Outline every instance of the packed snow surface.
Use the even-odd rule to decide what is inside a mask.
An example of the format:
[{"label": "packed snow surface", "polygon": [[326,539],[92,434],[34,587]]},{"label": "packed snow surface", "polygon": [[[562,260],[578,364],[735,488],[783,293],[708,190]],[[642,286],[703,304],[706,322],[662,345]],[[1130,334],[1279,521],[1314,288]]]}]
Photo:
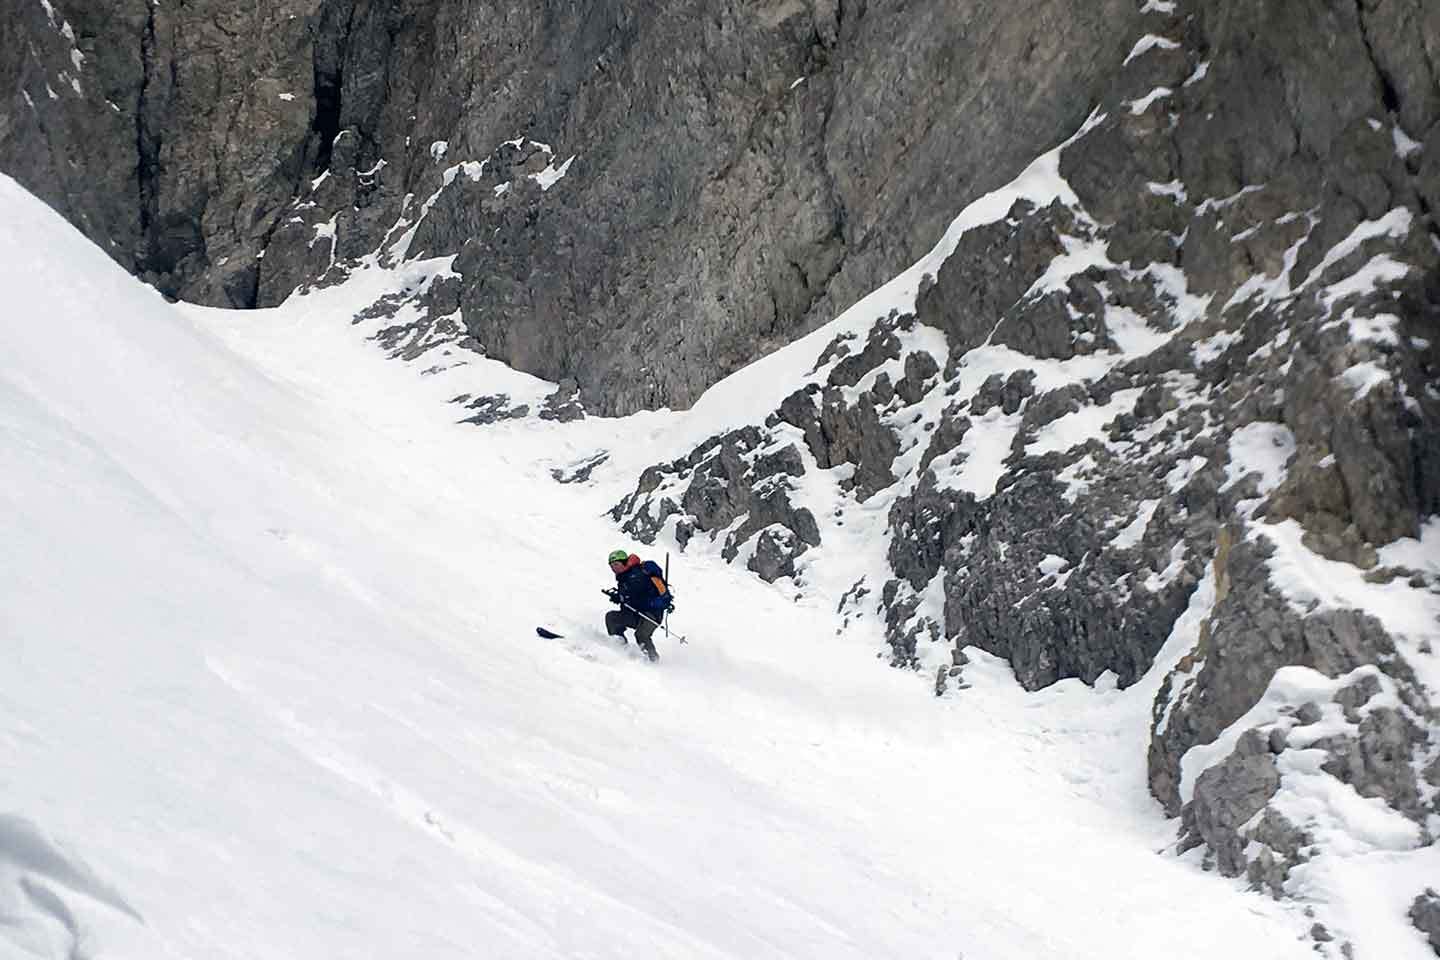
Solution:
[{"label": "packed snow surface", "polygon": [[[402,276],[375,269],[271,311],[228,312],[165,304],[7,178],[0,177],[0,328],[0,645],[0,956],[54,958],[782,958],[1298,958],[1312,955],[1297,913],[1158,851],[1174,833],[1144,790],[1145,731],[1158,673],[1125,691],[1066,682],[1027,696],[1003,664],[977,651],[959,695],[930,697],[927,678],[878,664],[879,628],[835,634],[835,600],[848,583],[815,583],[802,598],[707,558],[670,557],[685,645],[662,637],[656,666],[600,636],[606,552],[626,542],[602,515],[647,463],[680,452],[814,357],[792,351],[724,381],[691,413],[473,428],[448,401],[462,391],[544,392],[545,385],[478,358],[428,376],[386,357],[349,318]],[[556,484],[549,473],[604,449],[612,455],[588,484]],[[1178,635],[1160,669],[1189,648]],[[541,641],[538,623],[567,635]]]}]

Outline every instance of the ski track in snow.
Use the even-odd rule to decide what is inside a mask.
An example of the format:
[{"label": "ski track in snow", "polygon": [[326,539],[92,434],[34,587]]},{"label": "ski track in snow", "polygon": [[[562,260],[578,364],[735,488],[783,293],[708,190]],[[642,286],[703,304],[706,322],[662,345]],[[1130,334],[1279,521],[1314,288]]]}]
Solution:
[{"label": "ski track in snow", "polygon": [[[619,420],[462,426],[449,398],[500,373],[478,362],[422,378],[360,338],[348,318],[397,275],[376,270],[270,310],[236,313],[163,303],[7,178],[0,177],[0,274],[9,299],[0,365],[0,634],[7,660],[0,686],[0,754],[6,813],[36,824],[87,882],[45,881],[46,908],[21,892],[44,879],[33,861],[0,854],[1,948],[7,956],[194,957],[880,957],[989,958],[1310,957],[1294,912],[1157,852],[1173,834],[1144,790],[1145,730],[1158,673],[1125,692],[1066,682],[1027,696],[1002,664],[977,652],[963,697],[930,698],[927,677],[882,668],[878,624],[834,636],[839,581],[812,584],[801,600],[703,555],[671,558],[685,646],[663,640],[656,667],[601,636],[606,552],[624,541],[602,515],[658,450],[680,450],[713,427],[717,397],[688,414],[652,413]],[[605,448],[614,454],[590,485],[556,485],[548,471]],[[794,352],[725,382],[737,396],[797,360]],[[541,622],[568,638],[536,638]]]}]

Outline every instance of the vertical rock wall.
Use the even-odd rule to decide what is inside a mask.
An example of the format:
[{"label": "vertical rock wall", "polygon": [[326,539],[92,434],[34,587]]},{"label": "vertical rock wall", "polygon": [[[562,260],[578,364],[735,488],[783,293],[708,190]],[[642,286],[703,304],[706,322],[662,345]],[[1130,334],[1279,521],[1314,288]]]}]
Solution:
[{"label": "vertical rock wall", "polygon": [[1123,25],[1137,16],[1131,2],[801,2],[586,5],[295,0],[249,7],[204,0],[177,6],[136,0],[7,0],[0,77],[0,167],[48,200],[127,266],[175,297],[233,306],[268,305],[392,242],[460,164],[482,164],[510,141],[546,144],[559,165],[574,157],[559,183],[495,179],[476,191],[463,176],[414,253],[453,255],[462,280],[445,294],[483,350],[548,379],[574,378],[588,407],[608,412],[687,404],[714,380],[815,326],[924,252],[947,217],[935,192],[981,193],[1084,118],[1122,55]]}]

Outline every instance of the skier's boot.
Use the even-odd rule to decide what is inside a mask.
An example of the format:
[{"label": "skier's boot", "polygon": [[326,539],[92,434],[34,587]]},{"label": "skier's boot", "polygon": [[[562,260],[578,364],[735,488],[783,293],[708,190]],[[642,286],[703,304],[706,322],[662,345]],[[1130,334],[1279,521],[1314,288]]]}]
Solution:
[{"label": "skier's boot", "polygon": [[659,661],[658,652],[650,639],[641,640],[637,638],[637,643],[648,659],[652,662]]}]

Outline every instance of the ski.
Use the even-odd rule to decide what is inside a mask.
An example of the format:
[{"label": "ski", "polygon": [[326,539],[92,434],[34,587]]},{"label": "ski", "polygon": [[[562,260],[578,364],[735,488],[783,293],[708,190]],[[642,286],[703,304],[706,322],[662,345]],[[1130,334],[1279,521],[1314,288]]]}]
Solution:
[{"label": "ski", "polygon": [[[536,626],[536,633],[539,637],[547,639],[564,639],[565,635],[556,632],[544,627]],[[644,656],[652,663],[659,661],[659,654],[650,655],[637,645],[634,649],[639,655]],[[630,650],[630,645],[622,638],[616,638],[612,637],[611,640],[619,640],[620,642],[617,646],[621,649]],[[600,642],[600,638],[596,637],[596,642]]]}]

